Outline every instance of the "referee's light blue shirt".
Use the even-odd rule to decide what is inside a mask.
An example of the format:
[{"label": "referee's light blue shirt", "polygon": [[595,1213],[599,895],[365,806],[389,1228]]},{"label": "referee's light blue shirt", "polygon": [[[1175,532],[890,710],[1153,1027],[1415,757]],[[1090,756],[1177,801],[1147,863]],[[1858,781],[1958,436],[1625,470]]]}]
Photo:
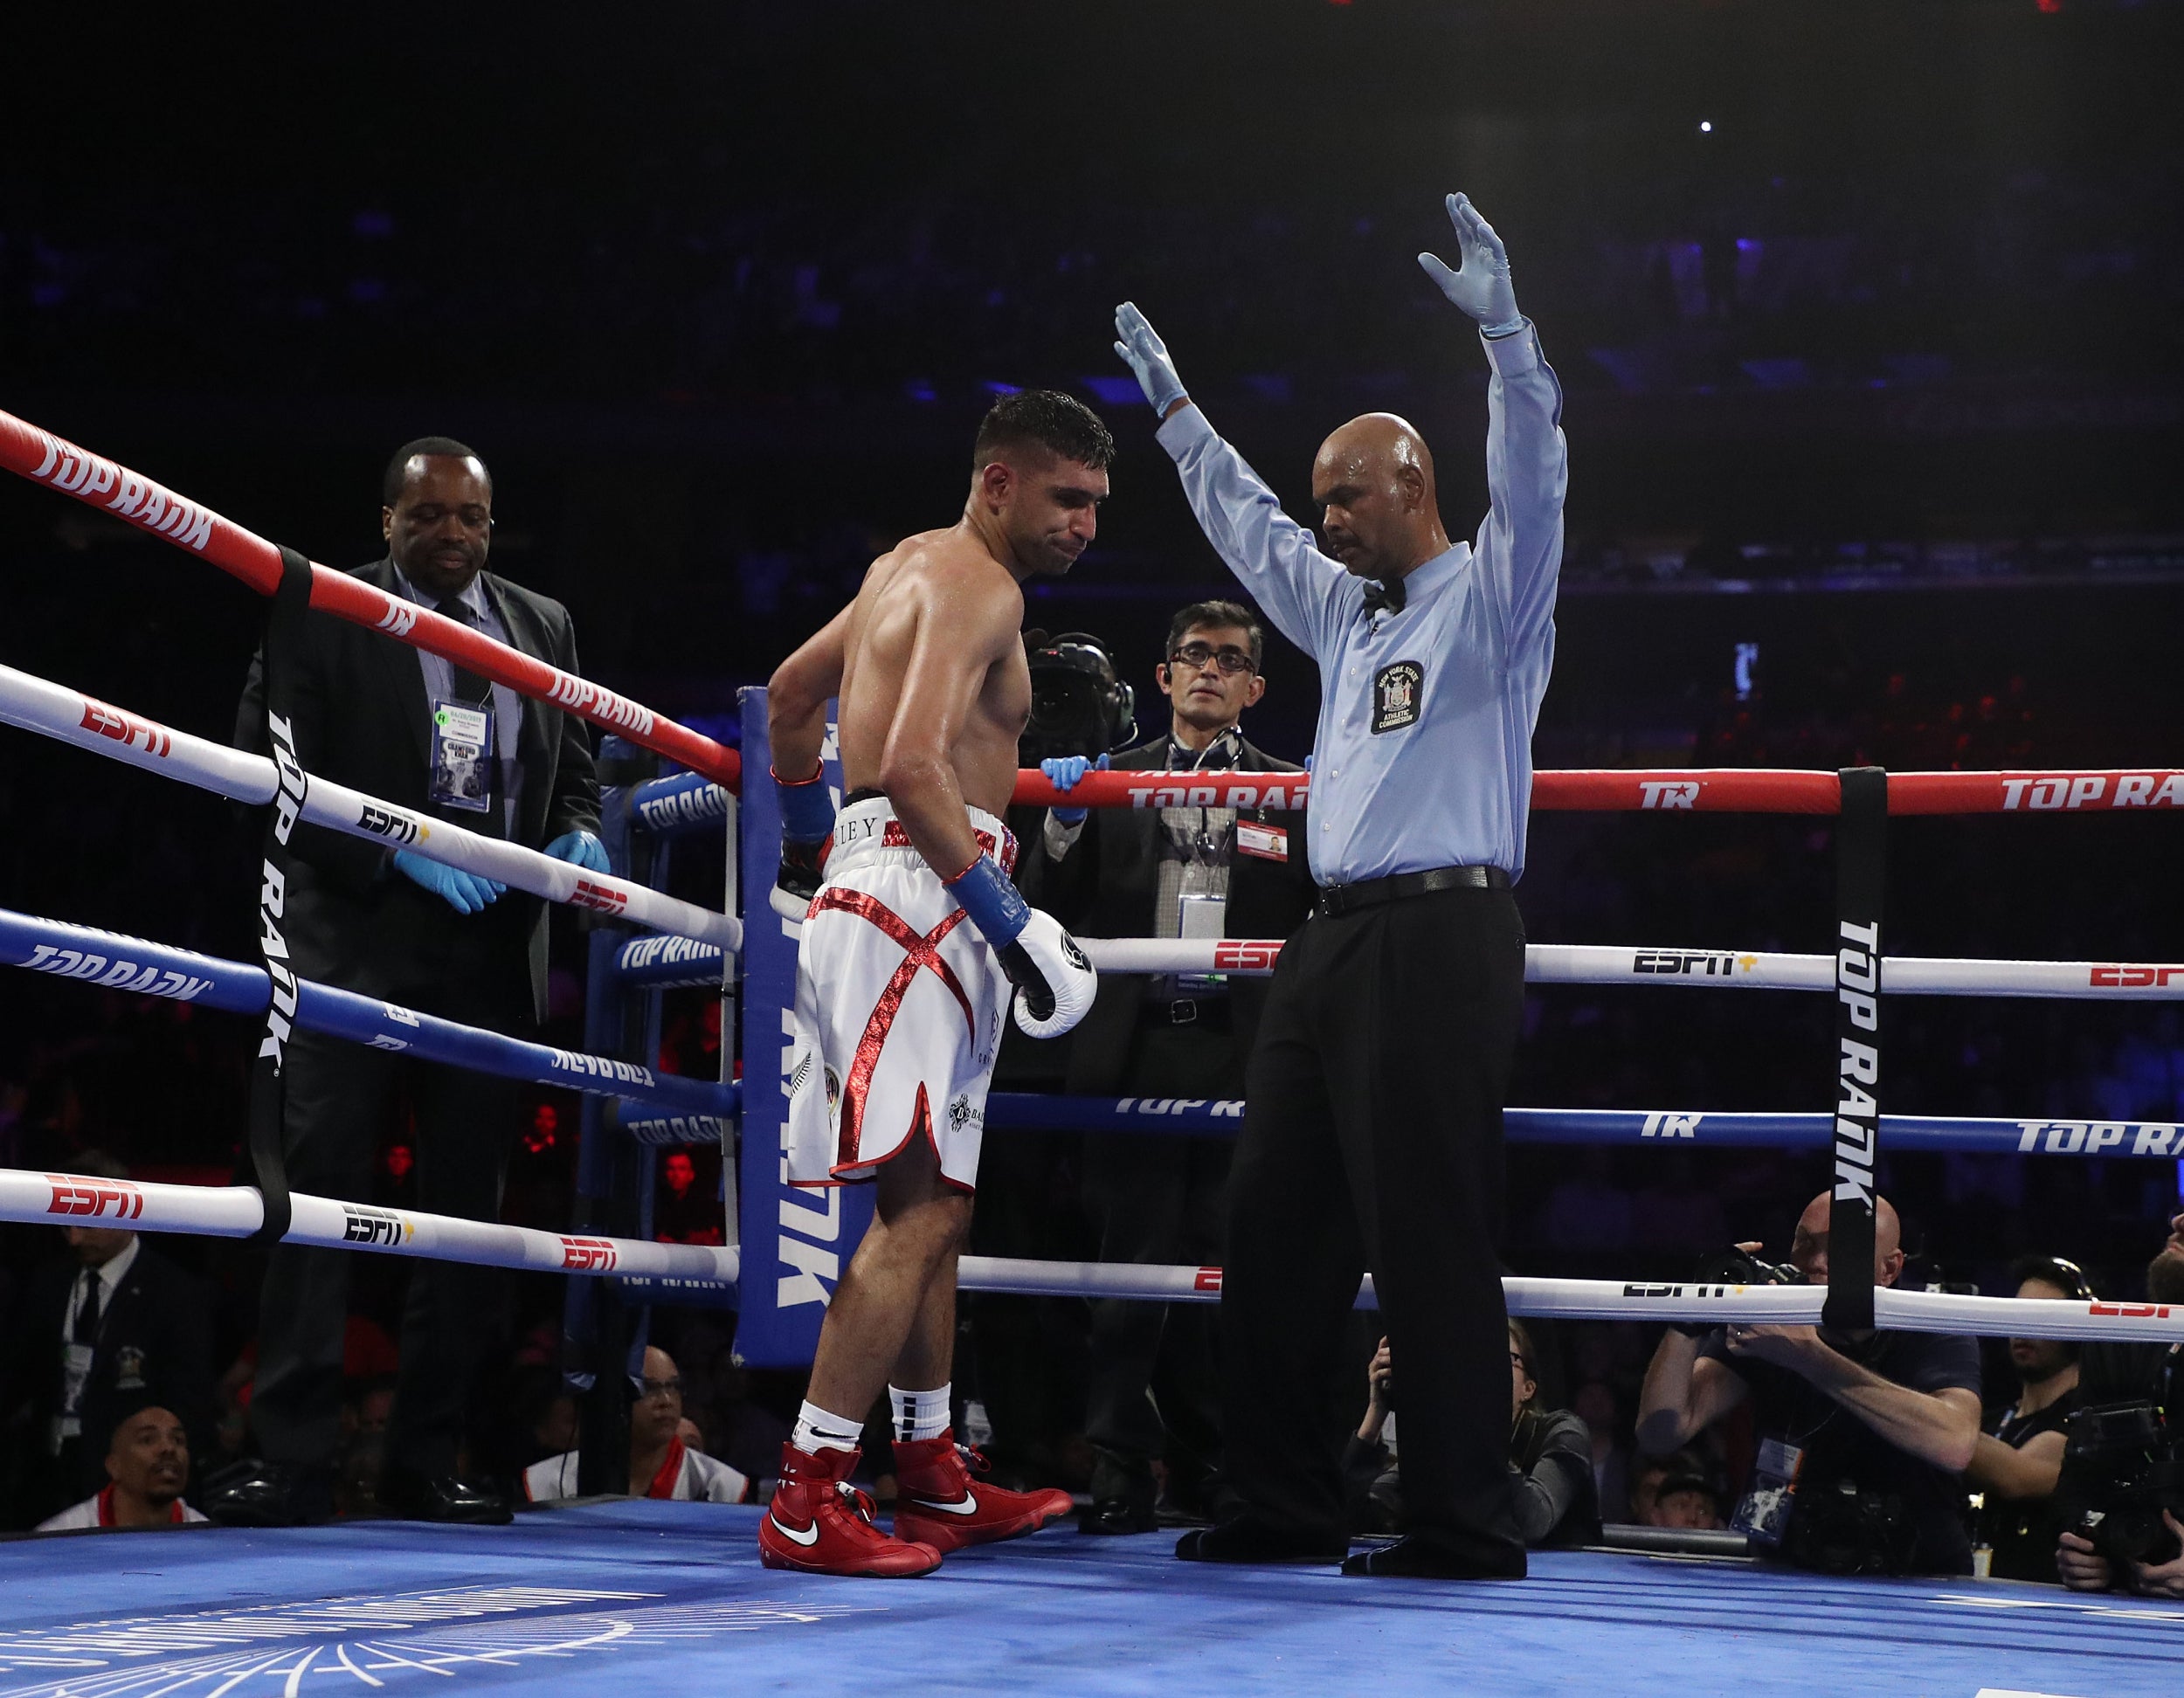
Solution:
[{"label": "referee's light blue shirt", "polygon": [[1561,393],[1529,321],[1522,330],[1484,344],[1490,368],[1487,459],[1490,507],[1473,544],[1458,543],[1409,574],[1403,611],[1366,616],[1363,583],[1326,556],[1194,404],[1163,424],[1157,438],[1178,464],[1187,498],[1209,540],[1278,629],[1318,661],[1322,688],[1311,792],[1309,866],[1323,887],[1453,865],[1492,865],[1522,875],[1532,773],[1531,740],[1553,659],[1553,604],[1562,549],[1567,448],[1559,426]]}]

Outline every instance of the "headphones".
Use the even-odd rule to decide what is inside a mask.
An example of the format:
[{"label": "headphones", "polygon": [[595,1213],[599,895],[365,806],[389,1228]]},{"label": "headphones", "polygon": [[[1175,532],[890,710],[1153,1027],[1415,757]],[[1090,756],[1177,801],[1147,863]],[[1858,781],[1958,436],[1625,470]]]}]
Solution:
[{"label": "headphones", "polygon": [[2012,1269],[2012,1276],[2020,1285],[2028,1280],[2036,1280],[2053,1285],[2077,1301],[2091,1302],[2098,1300],[2086,1274],[2077,1263],[2060,1257],[2038,1255],[2022,1259]]}]

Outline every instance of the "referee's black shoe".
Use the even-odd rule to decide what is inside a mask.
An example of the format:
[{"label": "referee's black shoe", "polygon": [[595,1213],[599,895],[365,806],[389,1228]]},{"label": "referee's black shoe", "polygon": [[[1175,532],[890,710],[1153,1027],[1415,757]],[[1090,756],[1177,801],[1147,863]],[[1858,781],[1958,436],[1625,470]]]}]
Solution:
[{"label": "referee's black shoe", "polygon": [[1270,1529],[1251,1521],[1235,1520],[1186,1532],[1178,1543],[1175,1554],[1179,1560],[1239,1563],[1299,1563],[1333,1564],[1343,1561],[1347,1542],[1305,1533]]},{"label": "referee's black shoe", "polygon": [[1521,1547],[1503,1556],[1485,1556],[1462,1554],[1425,1542],[1415,1535],[1404,1536],[1387,1545],[1369,1549],[1348,1556],[1340,1564],[1344,1576],[1378,1577],[1413,1577],[1456,1580],[1522,1579],[1527,1576],[1527,1557]]}]

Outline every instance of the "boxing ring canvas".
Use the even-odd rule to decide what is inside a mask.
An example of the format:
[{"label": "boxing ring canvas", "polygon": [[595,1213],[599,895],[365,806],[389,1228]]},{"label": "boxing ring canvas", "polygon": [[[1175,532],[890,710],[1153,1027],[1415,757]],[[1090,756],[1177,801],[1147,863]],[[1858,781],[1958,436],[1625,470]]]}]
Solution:
[{"label": "boxing ring canvas", "polygon": [[436,1528],[393,1521],[273,1532],[207,1528],[0,1543],[0,1698],[264,1698],[274,1695],[647,1692],[1123,1695],[1594,1694],[1818,1698],[1842,1694],[2128,1698],[2174,1692],[2184,1660],[2184,1604],[2080,1595],[2003,1582],[1832,1580],[1717,1562],[1601,1552],[1536,1552],[1528,1580],[1469,1584],[1344,1578],[1329,1569],[1234,1568],[1176,1563],[1170,1534],[1094,1539],[1064,1529],[957,1555],[930,1578],[891,1584],[763,1570],[754,1549],[758,1508],[602,1501],[524,1514],[511,1528]]}]

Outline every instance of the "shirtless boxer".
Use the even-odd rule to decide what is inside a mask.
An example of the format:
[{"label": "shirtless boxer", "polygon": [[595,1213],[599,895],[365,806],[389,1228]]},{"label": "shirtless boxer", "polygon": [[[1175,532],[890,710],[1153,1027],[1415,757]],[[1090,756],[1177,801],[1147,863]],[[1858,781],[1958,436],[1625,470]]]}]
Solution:
[{"label": "shirtless boxer", "polygon": [[[877,1214],[836,1291],[821,1329],[808,1398],[783,1458],[781,1482],[758,1534],[767,1567],[898,1577],[930,1572],[948,1550],[1033,1531],[1072,1509],[1066,1492],[1013,1493],[976,1479],[949,1425],[957,1255],[969,1224],[986,1097],[1006,1003],[1031,1036],[1060,1036],[1091,1007],[1096,975],[1057,921],[1026,906],[1009,880],[1016,844],[1000,818],[1013,790],[1032,692],[1020,634],[1024,578],[1066,573],[1094,536],[1114,445],[1106,427],[1084,406],[1059,393],[1026,390],[997,402],[980,428],[964,517],[952,528],[912,535],[873,564],[855,600],[781,666],[769,685],[770,733],[785,841],[776,906],[802,917],[788,1109],[791,1180],[800,1184],[877,1182]],[[884,1385],[890,1399],[898,1496],[893,1537],[875,1526],[869,1500],[847,1485],[865,1417]],[[837,694],[845,803],[835,817],[819,763],[827,701]]]}]

